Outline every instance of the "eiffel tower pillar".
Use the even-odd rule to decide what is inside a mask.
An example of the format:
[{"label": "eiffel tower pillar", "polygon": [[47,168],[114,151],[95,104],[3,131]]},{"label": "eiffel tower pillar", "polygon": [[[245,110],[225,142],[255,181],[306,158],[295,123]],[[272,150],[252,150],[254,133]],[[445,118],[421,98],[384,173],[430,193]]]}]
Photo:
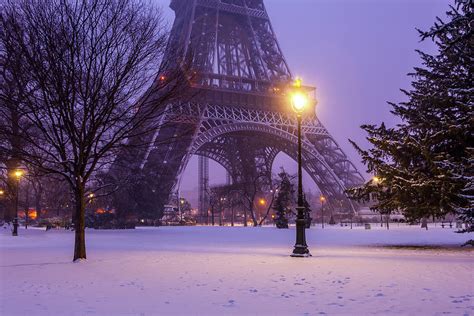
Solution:
[{"label": "eiffel tower pillar", "polygon": [[209,198],[210,189],[209,184],[209,158],[203,156],[199,156],[198,161],[198,182],[199,204],[199,208],[200,220],[201,224],[206,223],[208,224]]},{"label": "eiffel tower pillar", "polygon": [[[163,105],[163,115],[148,129],[154,131],[153,137],[143,140],[150,144],[145,151],[130,152],[125,166],[131,165],[143,179],[143,190],[127,192],[143,208],[159,213],[167,202],[176,182],[192,155],[205,156],[218,162],[231,173],[233,184],[257,171],[243,166],[251,159],[257,164],[264,153],[268,162],[280,151],[296,160],[297,144],[297,122],[288,100],[288,88],[293,78],[279,45],[268,15],[262,0],[172,0],[170,6],[175,12],[175,18],[164,59],[163,72],[171,65],[182,68],[189,73],[187,96],[193,98],[181,98]],[[353,211],[357,206],[345,196],[345,190],[365,181],[318,118],[313,107],[302,119],[302,165],[327,199],[327,206],[342,204],[344,210]],[[146,94],[143,99],[147,102],[157,102],[157,95]],[[235,139],[246,139],[239,147]],[[316,88],[303,87],[309,94]],[[202,165],[202,179],[206,179],[204,165]],[[201,190],[206,186],[203,180]]]}]

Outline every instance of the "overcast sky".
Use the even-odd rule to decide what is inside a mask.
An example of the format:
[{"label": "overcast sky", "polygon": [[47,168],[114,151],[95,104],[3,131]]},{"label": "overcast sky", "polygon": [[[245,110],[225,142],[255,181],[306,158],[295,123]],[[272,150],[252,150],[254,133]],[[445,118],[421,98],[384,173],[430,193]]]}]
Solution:
[{"label": "overcast sky", "polygon": [[[305,83],[317,87],[318,106],[317,111],[319,118],[360,171],[366,176],[366,169],[360,162],[360,158],[347,140],[349,137],[366,148],[365,134],[358,127],[363,124],[384,122],[392,126],[396,121],[390,113],[390,108],[386,101],[398,102],[405,99],[399,89],[410,87],[410,79],[406,76],[420,61],[414,49],[432,50],[433,46],[428,43],[420,43],[416,28],[427,29],[432,25],[436,16],[444,17],[445,12],[453,1],[443,0],[265,0],[265,4],[281,47],[293,74],[302,77]],[[182,191],[188,191],[197,187],[197,159],[192,159],[183,178]],[[296,170],[296,164],[282,156],[277,159],[274,168],[284,164],[289,171]],[[170,0],[155,0],[162,6],[166,16],[171,22],[174,17],[173,11],[168,6]],[[211,164],[214,170],[211,182],[222,182],[226,178],[215,164]]]}]

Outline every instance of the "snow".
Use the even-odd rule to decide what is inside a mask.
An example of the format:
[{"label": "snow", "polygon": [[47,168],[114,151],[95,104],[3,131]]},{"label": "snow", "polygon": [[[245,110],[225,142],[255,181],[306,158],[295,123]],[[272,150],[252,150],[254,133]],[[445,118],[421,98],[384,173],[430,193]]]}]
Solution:
[{"label": "snow", "polygon": [[87,230],[88,261],[71,263],[74,237],[72,232],[60,230],[21,229],[18,237],[12,237],[6,228],[0,234],[0,315],[280,315],[368,315],[372,314],[395,315],[474,315],[474,283],[473,250],[458,246],[473,236],[454,233],[454,229],[431,227],[428,231],[415,227],[393,225],[389,231],[373,225],[371,230],[343,227],[310,228],[306,233],[313,258],[289,258],[295,238],[295,229],[279,230],[272,227],[167,227],[114,231]]}]

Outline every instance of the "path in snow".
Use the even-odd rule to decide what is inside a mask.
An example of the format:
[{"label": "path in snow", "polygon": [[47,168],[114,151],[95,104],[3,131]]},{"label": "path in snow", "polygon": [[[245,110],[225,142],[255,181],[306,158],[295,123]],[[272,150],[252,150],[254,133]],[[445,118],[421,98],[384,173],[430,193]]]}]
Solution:
[{"label": "path in snow", "polygon": [[[143,228],[125,231],[87,231],[88,261],[80,263],[71,263],[74,233],[60,230],[45,231],[34,229],[20,230],[20,237],[12,238],[7,230],[0,232],[0,315],[166,315],[170,314],[193,315],[342,315],[396,314],[401,315],[474,315],[474,271],[472,250],[457,247],[471,236],[453,233],[453,229],[431,228],[427,231],[416,227],[394,227],[389,231],[377,228],[371,230],[340,228],[312,228],[307,233],[308,241],[313,257],[305,259],[289,257],[294,241],[295,230],[278,230],[274,228],[182,227]],[[413,247],[399,249],[400,245],[422,245],[443,246],[424,249]]]}]

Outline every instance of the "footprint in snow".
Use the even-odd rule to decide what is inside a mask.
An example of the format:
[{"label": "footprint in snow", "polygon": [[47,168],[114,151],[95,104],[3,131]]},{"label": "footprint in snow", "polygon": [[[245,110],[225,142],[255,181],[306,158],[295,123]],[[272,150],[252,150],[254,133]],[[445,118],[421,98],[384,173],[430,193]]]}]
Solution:
[{"label": "footprint in snow", "polygon": [[234,307],[235,305],[235,300],[231,299],[232,300],[228,300],[227,304],[221,305],[224,307]]},{"label": "footprint in snow", "polygon": [[385,295],[383,293],[379,293],[374,296],[376,297],[382,297]]}]

